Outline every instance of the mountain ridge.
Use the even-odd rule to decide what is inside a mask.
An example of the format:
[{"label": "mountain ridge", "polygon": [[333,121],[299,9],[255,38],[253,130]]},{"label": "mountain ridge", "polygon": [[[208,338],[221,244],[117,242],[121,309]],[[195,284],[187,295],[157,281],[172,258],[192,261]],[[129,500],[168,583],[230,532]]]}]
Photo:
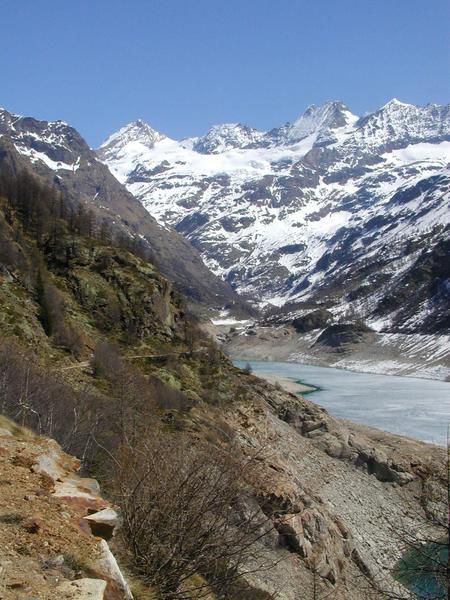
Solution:
[{"label": "mountain ridge", "polygon": [[169,226],[159,224],[117,180],[110,172],[107,166],[102,164],[79,133],[64,121],[43,121],[29,117],[22,117],[1,109],[0,114],[0,148],[3,161],[7,161],[10,168],[17,170],[30,170],[49,184],[56,187],[75,204],[80,203],[94,211],[100,219],[120,229],[129,236],[146,245],[153,255],[163,273],[176,283],[185,294],[196,302],[220,306],[229,302],[242,305],[230,286],[216,277],[207,269],[198,253],[189,242]]},{"label": "mountain ridge", "polygon": [[[447,240],[450,218],[448,184],[450,157],[450,106],[429,105],[422,107],[404,103],[394,99],[369,115],[357,117],[341,102],[330,102],[320,107],[310,106],[296,122],[265,132],[258,132],[239,124],[213,127],[204,137],[178,141],[165,138],[148,150],[138,139],[117,149],[101,146],[96,154],[160,222],[172,225],[195,245],[209,267],[242,294],[253,299],[261,306],[272,304],[278,306],[325,303],[341,316],[351,307],[358,315],[385,329],[416,332],[427,326],[424,318],[415,322],[386,309],[396,274],[400,274],[409,260],[411,268],[426,250],[427,238],[432,244]],[[425,308],[426,297],[420,292],[422,304],[411,302],[411,308],[432,317],[435,308]],[[436,311],[447,311],[448,299]],[[364,300],[367,306],[354,301],[356,296]],[[377,291],[375,280],[381,283]]]}]

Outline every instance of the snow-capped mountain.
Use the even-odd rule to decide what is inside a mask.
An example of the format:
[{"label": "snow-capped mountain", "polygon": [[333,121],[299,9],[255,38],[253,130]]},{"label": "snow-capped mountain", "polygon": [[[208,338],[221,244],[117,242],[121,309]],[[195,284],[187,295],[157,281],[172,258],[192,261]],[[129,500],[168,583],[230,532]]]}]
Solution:
[{"label": "snow-capped mountain", "polygon": [[450,207],[450,106],[413,106],[394,99],[374,113],[358,118],[340,101],[309,107],[299,119],[266,133],[238,124],[216,125],[203,137],[177,141],[153,132],[151,145],[133,122],[102,144],[97,155],[160,222],[172,225],[198,248],[209,267],[240,291],[263,304],[309,306],[319,303],[329,305],[339,315],[350,311],[367,318],[377,328],[421,329],[434,313],[433,294],[437,294],[441,320],[449,305],[449,272],[434,274],[443,283],[439,290],[428,289],[432,281],[418,282],[412,310],[400,302],[408,275],[417,271],[436,247],[449,259],[444,247],[449,235]]},{"label": "snow-capped mountain", "polygon": [[[48,122],[28,117],[20,117],[0,108],[0,168],[5,165],[12,170],[30,169],[50,184],[60,188],[68,200],[85,205],[96,213],[99,220],[103,219],[132,237],[137,238],[150,249],[161,272],[174,281],[187,296],[208,305],[220,307],[228,303],[235,305],[243,304],[228,284],[215,276],[205,265],[198,253],[185,238],[169,227],[158,223],[110,172],[108,168],[101,162],[76,130],[63,121]],[[164,141],[164,137],[154,131],[145,124],[138,121],[111,138],[109,142],[114,149],[127,147],[139,137],[139,147],[145,146],[149,150]]]}]

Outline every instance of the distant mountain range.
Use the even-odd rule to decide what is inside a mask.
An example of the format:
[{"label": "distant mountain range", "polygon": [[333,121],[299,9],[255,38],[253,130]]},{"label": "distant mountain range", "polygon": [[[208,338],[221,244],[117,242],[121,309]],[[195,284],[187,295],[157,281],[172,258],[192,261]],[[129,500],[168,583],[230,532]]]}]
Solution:
[{"label": "distant mountain range", "polygon": [[394,99],[377,111],[359,118],[340,101],[309,107],[298,120],[265,133],[237,123],[214,126],[205,136],[177,141],[157,132],[142,120],[131,123],[107,139],[97,151],[98,157],[160,223],[173,226],[193,243],[214,272],[259,306],[274,305],[293,316],[322,305],[338,317],[364,318],[375,330],[417,332],[449,331],[450,325],[450,106],[413,106]]},{"label": "distant mountain range", "polygon": [[318,307],[328,309],[336,320],[361,318],[378,331],[442,333],[450,329],[450,106],[429,105],[421,108],[393,100],[376,112],[357,118],[341,101],[309,107],[299,119],[265,133],[237,123],[214,126],[205,136],[175,141],[138,120],[117,131],[94,153],[75,129],[62,121],[50,122],[18,116],[0,108],[0,163],[14,169],[28,168],[60,189],[75,202],[80,201],[102,218],[148,245],[162,270],[189,298],[217,308],[246,308],[236,292],[259,307],[272,308],[278,319],[289,320]]}]

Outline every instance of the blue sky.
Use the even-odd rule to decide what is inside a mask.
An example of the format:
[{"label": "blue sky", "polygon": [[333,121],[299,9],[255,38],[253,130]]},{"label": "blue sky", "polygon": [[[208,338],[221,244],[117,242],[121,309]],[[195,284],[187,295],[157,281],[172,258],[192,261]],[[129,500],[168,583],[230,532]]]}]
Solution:
[{"label": "blue sky", "polygon": [[14,112],[49,119],[64,119],[77,128],[92,146],[96,146],[110,133],[131,120],[141,117],[158,130],[177,138],[204,133],[212,124],[239,121],[261,129],[268,129],[294,119],[310,104],[335,99],[343,100],[357,114],[377,109],[392,97],[418,104],[450,102],[450,0],[47,0],[0,0],[2,50],[0,57],[2,80],[0,105]]}]

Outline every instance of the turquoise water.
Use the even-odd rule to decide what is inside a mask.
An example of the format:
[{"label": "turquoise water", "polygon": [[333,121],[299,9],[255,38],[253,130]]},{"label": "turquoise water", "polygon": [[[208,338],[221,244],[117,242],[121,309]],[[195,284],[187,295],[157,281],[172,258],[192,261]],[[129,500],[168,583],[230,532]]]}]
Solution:
[{"label": "turquoise water", "polygon": [[327,409],[330,414],[398,434],[441,445],[446,444],[447,425],[450,421],[450,383],[441,381],[373,374],[358,373],[331,368],[313,366],[296,363],[252,361],[234,361],[237,366],[244,367],[248,362],[256,375],[264,372],[319,387],[319,390],[309,394],[308,398]]},{"label": "turquoise water", "polygon": [[397,567],[397,578],[401,582],[420,598],[425,599],[447,599],[446,582],[446,568],[448,556],[448,545],[444,539],[439,543],[428,543],[423,546],[409,550],[400,561]]}]

